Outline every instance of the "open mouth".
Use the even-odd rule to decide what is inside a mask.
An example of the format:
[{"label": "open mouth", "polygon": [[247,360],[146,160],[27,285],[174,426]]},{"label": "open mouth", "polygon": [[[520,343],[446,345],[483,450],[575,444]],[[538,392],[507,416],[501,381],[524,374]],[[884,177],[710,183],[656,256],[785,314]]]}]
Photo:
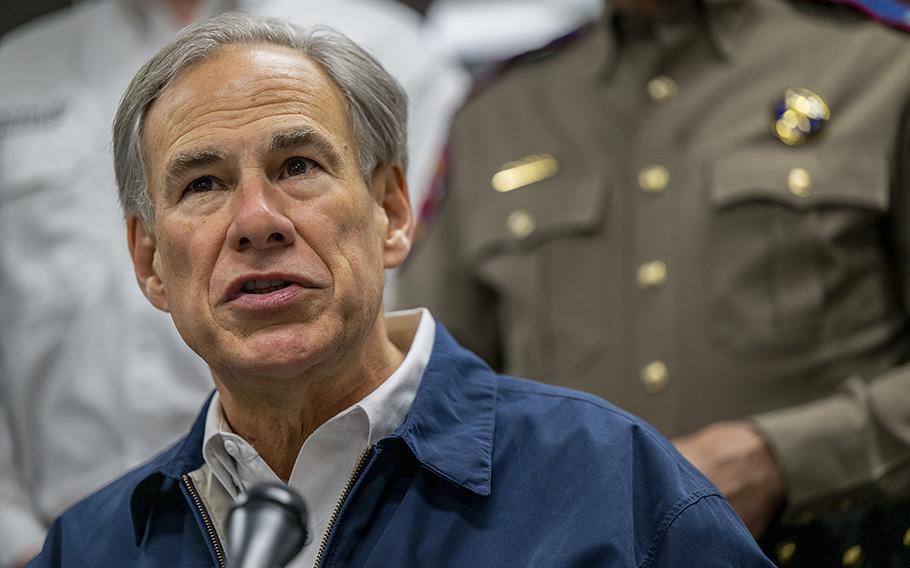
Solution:
[{"label": "open mouth", "polygon": [[286,280],[256,280],[245,282],[240,289],[242,293],[257,294],[267,294],[290,286],[292,283]]}]

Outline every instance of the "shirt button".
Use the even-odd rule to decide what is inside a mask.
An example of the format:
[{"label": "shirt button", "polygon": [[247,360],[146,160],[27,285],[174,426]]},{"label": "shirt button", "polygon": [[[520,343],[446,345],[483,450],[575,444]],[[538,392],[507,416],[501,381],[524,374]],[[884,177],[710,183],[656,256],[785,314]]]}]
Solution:
[{"label": "shirt button", "polygon": [[646,391],[652,394],[657,394],[663,391],[667,388],[669,381],[669,375],[667,366],[661,361],[653,361],[645,366],[641,372],[641,377]]},{"label": "shirt button", "polygon": [[230,440],[225,440],[224,445],[225,449],[229,455],[238,460],[239,450],[237,445],[234,441]]},{"label": "shirt button", "polygon": [[795,196],[805,198],[811,193],[812,178],[808,171],[803,168],[796,167],[789,172],[788,179],[788,190]]},{"label": "shirt button", "polygon": [[786,565],[794,556],[796,549],[796,543],[785,541],[778,544],[775,548],[775,553],[777,560],[780,565]]},{"label": "shirt button", "polygon": [[678,92],[678,84],[670,77],[663,75],[659,75],[650,80],[647,84],[647,91],[652,100],[656,102],[663,102],[676,96]]},{"label": "shirt button", "polygon": [[667,266],[662,260],[655,260],[642,264],[639,268],[637,274],[637,281],[641,289],[646,289],[659,287],[665,284],[667,280]]},{"label": "shirt button", "polygon": [[518,210],[511,213],[508,217],[506,223],[508,230],[515,236],[519,238],[525,238],[534,232],[536,225],[536,221],[533,215],[523,210]]},{"label": "shirt button", "polygon": [[860,545],[854,545],[847,549],[842,556],[842,565],[846,568],[859,568],[862,564],[862,549]]},{"label": "shirt button", "polygon": [[659,165],[654,165],[643,168],[639,173],[638,182],[641,190],[647,193],[659,193],[665,190],[668,185],[670,177],[669,172],[666,167]]}]

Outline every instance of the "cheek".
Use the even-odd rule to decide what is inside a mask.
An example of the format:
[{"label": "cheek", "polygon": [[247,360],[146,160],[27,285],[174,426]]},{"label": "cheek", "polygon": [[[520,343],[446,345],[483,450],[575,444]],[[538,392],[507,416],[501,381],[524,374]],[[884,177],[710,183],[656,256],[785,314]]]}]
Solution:
[{"label": "cheek", "polygon": [[204,275],[212,273],[210,269],[213,260],[217,255],[217,243],[207,232],[201,224],[183,223],[177,226],[177,230],[169,231],[162,238],[167,244],[161,247],[162,266],[166,288],[170,289],[179,296],[172,300],[189,299],[205,289],[199,290],[186,289],[199,285],[201,281],[205,281]]}]

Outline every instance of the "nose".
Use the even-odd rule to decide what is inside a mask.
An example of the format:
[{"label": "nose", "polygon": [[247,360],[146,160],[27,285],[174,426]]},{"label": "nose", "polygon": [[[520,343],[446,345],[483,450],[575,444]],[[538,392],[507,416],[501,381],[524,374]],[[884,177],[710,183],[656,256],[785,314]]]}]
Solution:
[{"label": "nose", "polygon": [[250,249],[263,250],[291,245],[295,238],[294,226],[284,210],[281,201],[281,197],[277,191],[270,187],[266,180],[245,181],[236,189],[234,213],[227,235],[229,245],[238,252]]}]

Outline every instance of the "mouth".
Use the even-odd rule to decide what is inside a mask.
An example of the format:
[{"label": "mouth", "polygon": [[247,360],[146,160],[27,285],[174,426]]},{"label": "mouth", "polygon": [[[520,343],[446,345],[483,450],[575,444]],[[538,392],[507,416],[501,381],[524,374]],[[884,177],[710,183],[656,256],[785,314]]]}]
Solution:
[{"label": "mouth", "polygon": [[286,288],[294,283],[287,280],[251,280],[243,283],[240,288],[240,293],[249,294],[266,294]]},{"label": "mouth", "polygon": [[283,298],[288,299],[305,290],[320,287],[315,283],[300,277],[287,274],[276,274],[249,274],[236,280],[229,286],[223,300],[225,303],[252,302],[257,305],[263,302],[279,301]]}]

